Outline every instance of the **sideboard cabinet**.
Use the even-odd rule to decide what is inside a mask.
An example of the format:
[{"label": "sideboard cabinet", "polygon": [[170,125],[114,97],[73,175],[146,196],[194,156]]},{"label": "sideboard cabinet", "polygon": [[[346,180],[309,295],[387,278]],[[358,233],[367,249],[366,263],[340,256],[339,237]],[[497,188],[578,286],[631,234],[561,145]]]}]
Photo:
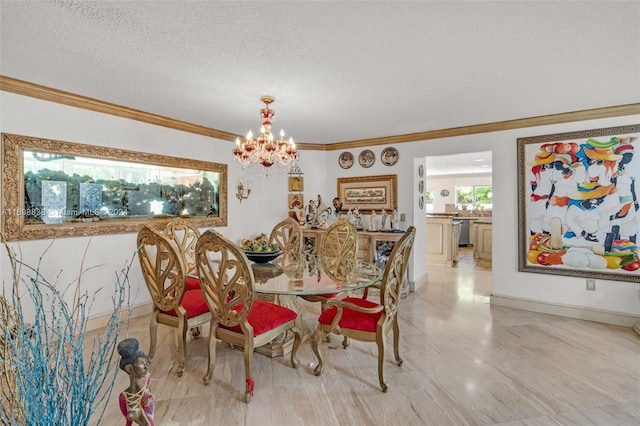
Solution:
[{"label": "sideboard cabinet", "polygon": [[[382,232],[362,231],[358,230],[358,251],[357,258],[368,261],[374,262],[379,268],[384,269],[387,260],[394,246],[401,238],[405,232]],[[303,249],[311,253],[316,253],[316,248],[319,244],[321,236],[325,230],[320,228],[312,228],[308,229],[303,229]],[[401,297],[407,297],[410,287],[408,278],[405,274],[405,279],[402,286]]]}]

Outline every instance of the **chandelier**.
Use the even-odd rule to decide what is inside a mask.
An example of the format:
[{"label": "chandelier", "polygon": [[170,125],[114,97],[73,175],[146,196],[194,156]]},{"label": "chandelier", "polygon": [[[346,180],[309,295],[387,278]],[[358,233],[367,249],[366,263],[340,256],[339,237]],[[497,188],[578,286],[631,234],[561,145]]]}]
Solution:
[{"label": "chandelier", "polygon": [[246,139],[242,140],[238,137],[236,140],[236,148],[232,151],[237,164],[243,168],[255,171],[259,174],[269,175],[271,171],[286,171],[298,157],[297,151],[292,138],[288,140],[284,140],[284,131],[280,130],[280,138],[276,140],[271,132],[272,120],[275,115],[275,111],[269,108],[269,105],[274,102],[274,98],[270,96],[262,96],[261,100],[266,106],[260,110],[260,117],[262,120],[262,126],[258,137],[254,139],[252,131],[248,132]]}]

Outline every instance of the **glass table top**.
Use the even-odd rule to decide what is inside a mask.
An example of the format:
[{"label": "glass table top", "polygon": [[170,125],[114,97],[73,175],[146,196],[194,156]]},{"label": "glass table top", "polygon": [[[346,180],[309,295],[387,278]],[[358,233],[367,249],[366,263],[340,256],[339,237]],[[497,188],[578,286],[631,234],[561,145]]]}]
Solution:
[{"label": "glass table top", "polygon": [[[290,295],[318,295],[336,293],[364,288],[381,282],[383,272],[372,263],[360,260],[356,260],[355,264],[351,264],[347,267],[337,268],[341,271],[337,273],[326,272],[319,255],[307,254],[301,254],[295,259],[285,259],[281,256],[270,263],[255,263],[251,265],[255,278],[255,291],[259,293]],[[330,263],[336,259],[325,258]]]}]

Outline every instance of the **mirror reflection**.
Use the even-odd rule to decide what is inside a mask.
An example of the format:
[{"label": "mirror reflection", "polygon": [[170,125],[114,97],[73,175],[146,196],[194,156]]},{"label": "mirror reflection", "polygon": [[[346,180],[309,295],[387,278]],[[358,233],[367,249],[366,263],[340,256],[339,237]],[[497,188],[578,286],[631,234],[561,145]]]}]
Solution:
[{"label": "mirror reflection", "polygon": [[2,233],[7,240],[23,240],[85,235],[97,235],[114,233],[137,232],[143,224],[160,228],[176,216],[186,218],[198,227],[227,226],[227,165],[218,163],[153,154],[2,133]]},{"label": "mirror reflection", "polygon": [[205,171],[73,156],[33,151],[23,151],[26,223],[44,223],[48,224],[111,220],[134,217],[141,218],[165,216],[219,216],[220,173]]}]

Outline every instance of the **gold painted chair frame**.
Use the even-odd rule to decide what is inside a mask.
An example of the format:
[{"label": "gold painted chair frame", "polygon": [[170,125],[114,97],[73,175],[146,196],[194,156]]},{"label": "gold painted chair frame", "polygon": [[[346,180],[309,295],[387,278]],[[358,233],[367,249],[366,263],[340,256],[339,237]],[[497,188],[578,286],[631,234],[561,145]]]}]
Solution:
[{"label": "gold painted chair frame", "polygon": [[[296,369],[299,364],[297,353],[302,338],[295,325],[295,318],[255,336],[253,327],[248,320],[249,313],[256,300],[254,273],[243,250],[214,230],[209,230],[200,237],[196,250],[198,270],[205,297],[212,313],[209,331],[208,360],[207,371],[203,378],[204,384],[209,384],[213,375],[216,353],[216,339],[244,348],[245,380],[246,384],[243,401],[249,402],[253,393],[254,382],[253,377],[253,353],[255,348],[269,343],[280,334],[288,330],[294,333],[294,341],[291,353],[291,364]],[[289,309],[272,303],[274,310],[284,310],[294,312]],[[239,326],[242,332],[233,331],[228,328]]]},{"label": "gold painted chair frame", "polygon": [[182,218],[176,218],[167,223],[164,229],[164,235],[176,244],[179,250],[187,274],[197,274],[196,259],[195,250],[197,241],[201,234],[198,228],[191,222]]},{"label": "gold painted chair frame", "polygon": [[[176,328],[178,332],[178,358],[177,375],[182,376],[186,363],[186,335],[188,329],[199,327],[209,322],[211,318],[210,311],[191,318],[187,318],[187,310],[180,304],[186,289],[186,270],[181,257],[173,243],[167,237],[145,226],[139,231],[137,239],[138,255],[144,280],[150,293],[154,308],[150,323],[150,347],[147,356],[151,361],[155,354],[157,342],[157,325],[161,324]],[[175,316],[167,313],[173,310],[177,312]]]},{"label": "gold painted chair frame", "polygon": [[297,258],[302,249],[303,235],[301,226],[292,217],[287,217],[287,218],[275,225],[271,232],[269,239],[269,242],[278,245],[283,252],[282,256],[285,261],[291,258]]},{"label": "gold painted chair frame", "polygon": [[[195,250],[197,242],[201,234],[198,228],[192,222],[182,218],[176,218],[167,223],[163,231],[164,235],[175,244],[182,259],[187,275],[197,276],[197,270]],[[195,327],[191,329],[191,334],[194,339],[198,339],[201,335],[201,331],[200,327]]]},{"label": "gold painted chair frame", "polygon": [[[315,375],[323,374],[324,366],[324,360],[319,346],[321,341],[330,333],[341,334],[346,337],[365,342],[376,342],[378,349],[378,375],[381,388],[384,393],[389,389],[384,377],[384,370],[387,333],[393,329],[394,333],[394,354],[397,365],[403,365],[399,352],[400,331],[398,321],[398,304],[400,299],[402,283],[404,279],[410,254],[415,236],[415,227],[410,226],[403,236],[392,250],[386,265],[381,283],[379,304],[372,308],[363,307],[349,301],[349,298],[342,300],[329,299],[326,304],[327,314],[334,313],[328,310],[335,309],[335,314],[330,324],[319,323],[311,339],[312,349],[318,360],[318,364],[314,370]],[[371,315],[381,313],[374,331],[366,331],[341,327],[339,324],[345,309]]]}]

